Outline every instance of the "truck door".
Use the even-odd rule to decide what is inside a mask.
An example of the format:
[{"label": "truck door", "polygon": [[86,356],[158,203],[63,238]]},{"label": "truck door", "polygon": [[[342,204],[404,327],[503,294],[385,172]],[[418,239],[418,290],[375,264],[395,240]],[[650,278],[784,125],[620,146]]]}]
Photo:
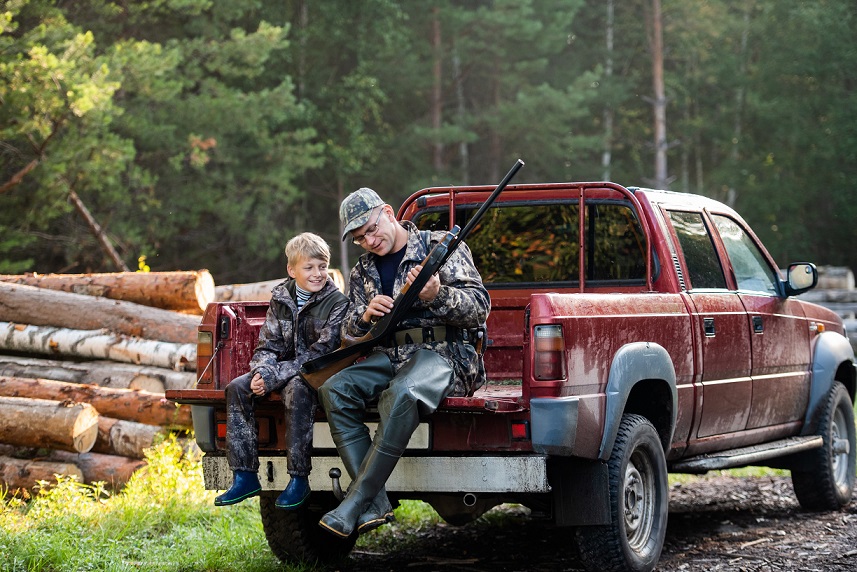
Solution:
[{"label": "truck door", "polygon": [[809,327],[799,303],[779,295],[777,274],[751,236],[738,221],[724,215],[712,214],[711,218],[727,253],[738,289],[738,294],[748,314],[747,326],[752,342],[752,376],[753,394],[747,429],[778,425],[801,420],[807,406],[810,387],[810,336]]},{"label": "truck door", "polygon": [[701,366],[696,369],[702,392],[701,411],[696,437],[700,438],[736,432],[745,429],[749,417],[752,394],[750,336],[747,327],[747,314],[738,294],[728,289],[722,265],[701,212],[667,210],[666,214],[673,227],[684,259],[685,281],[693,307],[692,316],[697,339],[701,341]]}]

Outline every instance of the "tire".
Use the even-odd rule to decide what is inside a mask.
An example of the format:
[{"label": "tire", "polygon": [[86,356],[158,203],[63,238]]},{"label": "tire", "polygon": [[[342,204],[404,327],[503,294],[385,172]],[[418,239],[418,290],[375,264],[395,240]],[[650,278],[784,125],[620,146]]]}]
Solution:
[{"label": "tire", "polygon": [[577,529],[577,539],[582,563],[589,571],[618,571],[651,572],[657,565],[664,542],[668,513],[668,478],[664,453],[658,433],[650,422],[642,416],[625,414],[622,418],[614,447],[608,462],[611,523],[607,525],[581,527]]},{"label": "tire", "polygon": [[319,564],[323,566],[337,564],[349,554],[356,541],[356,533],[347,539],[339,539],[322,529],[318,523],[321,517],[328,511],[336,507],[337,502],[331,493],[313,493],[304,505],[296,510],[284,510],[276,507],[275,502],[279,492],[263,492],[260,496],[260,513],[264,531],[270,548],[276,557],[287,564]]},{"label": "tire", "polygon": [[831,388],[819,424],[818,433],[823,439],[823,446],[810,452],[807,457],[807,461],[801,470],[792,470],[792,483],[797,498],[802,508],[813,511],[837,510],[849,503],[853,493],[855,478],[855,456],[857,456],[857,447],[855,443],[855,424],[853,406],[848,392],[842,383],[836,381]]}]

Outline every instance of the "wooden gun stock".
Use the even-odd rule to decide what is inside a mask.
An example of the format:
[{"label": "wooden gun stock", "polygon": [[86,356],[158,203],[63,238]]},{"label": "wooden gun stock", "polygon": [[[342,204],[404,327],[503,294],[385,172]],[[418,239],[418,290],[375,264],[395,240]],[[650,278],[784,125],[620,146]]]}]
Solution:
[{"label": "wooden gun stock", "polygon": [[421,271],[412,283],[405,285],[394,301],[393,309],[374,324],[368,333],[358,338],[343,339],[340,349],[306,362],[300,370],[301,377],[312,387],[317,389],[331,376],[352,364],[360,357],[367,354],[375,347],[387,341],[413,304],[431,276],[435,274],[476,225],[491,205],[524,163],[519,159],[462,230],[457,225],[449,230],[443,240],[434,247],[423,261]]}]

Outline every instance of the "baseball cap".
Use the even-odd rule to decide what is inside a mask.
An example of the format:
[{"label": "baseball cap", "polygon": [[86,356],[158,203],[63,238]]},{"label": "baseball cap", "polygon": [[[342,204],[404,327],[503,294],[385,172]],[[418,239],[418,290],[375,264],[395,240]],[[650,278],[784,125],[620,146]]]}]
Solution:
[{"label": "baseball cap", "polygon": [[345,240],[349,232],[362,226],[368,222],[372,210],[377,207],[386,204],[374,190],[366,187],[362,187],[348,195],[342,202],[340,206],[340,219],[344,226],[344,232],[341,239]]}]

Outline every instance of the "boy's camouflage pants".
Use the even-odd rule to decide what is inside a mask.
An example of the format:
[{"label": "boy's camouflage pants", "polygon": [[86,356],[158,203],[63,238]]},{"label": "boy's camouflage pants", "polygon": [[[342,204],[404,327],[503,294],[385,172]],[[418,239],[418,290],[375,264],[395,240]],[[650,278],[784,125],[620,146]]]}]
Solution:
[{"label": "boy's camouflage pants", "polygon": [[[255,418],[256,403],[259,398],[250,389],[251,374],[247,373],[232,380],[226,389],[227,411],[227,459],[231,470],[259,472],[257,428]],[[282,391],[282,399],[285,409],[287,456],[287,470],[290,475],[307,476],[311,470],[311,458],[310,453],[313,435],[313,423],[318,403],[317,393],[297,376],[288,381]]]}]

